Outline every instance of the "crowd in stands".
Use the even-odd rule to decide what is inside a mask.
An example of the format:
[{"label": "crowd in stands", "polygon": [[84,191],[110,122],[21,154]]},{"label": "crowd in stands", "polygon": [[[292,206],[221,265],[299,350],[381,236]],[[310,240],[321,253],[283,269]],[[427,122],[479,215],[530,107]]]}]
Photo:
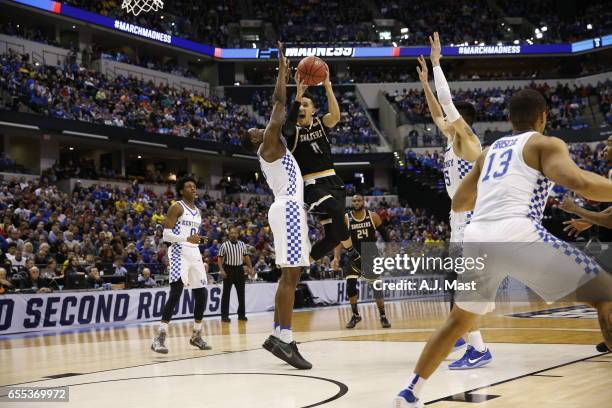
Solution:
[{"label": "crowd in stands", "polygon": [[[559,83],[555,86],[533,83],[531,87],[541,92],[546,97],[548,108],[548,129],[580,129],[588,126],[585,120],[585,115],[593,115],[588,108],[590,104],[589,97],[598,94],[600,87],[584,86],[573,86]],[[471,103],[475,106],[477,115],[476,121],[482,122],[507,121],[507,104],[511,96],[520,89],[515,87],[503,88],[474,89],[453,91],[453,100],[458,101],[466,101]],[[422,89],[404,89],[385,94],[388,100],[397,105],[398,109],[404,116],[407,123],[431,123],[431,118]],[[609,87],[609,80],[606,85]]]},{"label": "crowd in stands", "polygon": [[101,58],[139,66],[150,69],[188,78],[197,78],[197,76],[190,68],[180,65],[174,61],[165,61],[161,58],[156,58],[144,56],[136,56],[132,58],[123,52],[115,50],[105,50],[99,49],[95,51],[100,54]]},{"label": "crowd in stands", "polygon": [[121,8],[122,0],[65,0],[63,2],[79,8],[90,10],[100,14],[172,35],[183,37],[204,43],[227,47],[239,47],[239,40],[229,35],[228,24],[240,20],[240,15],[237,9],[238,1],[234,0],[226,1],[210,1],[205,3],[195,0],[179,0],[165,1],[163,9],[157,12],[143,13],[135,16]]},{"label": "crowd in stands", "polygon": [[609,34],[612,29],[612,12],[608,4],[604,1],[574,2],[576,8],[567,10],[562,6],[562,2],[551,0],[525,1],[495,0],[500,7],[504,15],[511,17],[521,17],[526,19],[536,27],[546,27],[540,42],[572,42],[587,38],[599,37]]},{"label": "crowd in stands", "polygon": [[[610,10],[605,1],[577,3],[574,10],[553,0],[526,1],[516,2],[505,0],[461,2],[449,0],[415,1],[407,0],[375,1],[372,8],[362,3],[348,0],[322,1],[284,0],[272,6],[264,0],[200,2],[193,0],[176,0],[164,2],[163,10],[133,16],[121,8],[122,0],[65,0],[64,3],[162,32],[221,47],[245,47],[256,41],[260,47],[274,46],[277,39],[293,44],[357,44],[390,45],[394,42],[400,45],[425,45],[433,27],[443,27],[444,43],[493,44],[500,42],[507,44],[518,38],[523,44],[529,37],[520,29],[515,30],[504,23],[508,17],[525,18],[527,26],[547,27],[540,37],[532,33],[532,42],[567,42],[609,34],[612,27]],[[271,32],[261,29],[254,36],[252,30],[241,32],[240,19],[257,19],[270,24],[276,32]],[[395,25],[376,27],[375,19],[395,19]],[[382,31],[389,31],[392,35],[381,38]]]},{"label": "crowd in stands", "polygon": [[[441,27],[444,44],[461,44],[465,42],[471,44],[485,42],[490,45],[503,40],[503,33],[498,22],[499,17],[494,10],[489,7],[486,0],[478,0],[469,2],[460,2],[448,0],[440,0],[417,2],[408,0],[377,1],[377,4],[384,18],[397,19],[403,27],[407,28],[407,32],[402,33],[395,41],[400,45],[422,45],[429,44],[428,38],[431,34],[433,27]],[[453,26],[461,29],[452,30]]]},{"label": "crowd in stands", "polygon": [[112,78],[74,63],[61,66],[36,65],[29,62],[26,56],[10,50],[0,56],[0,90],[7,92],[12,99],[12,110],[29,111],[39,114],[64,119],[69,119],[114,126],[138,129],[153,133],[164,134],[239,145],[239,135],[255,123],[246,110],[228,100],[191,91],[143,81],[133,77],[116,76]]},{"label": "crowd in stands", "polygon": [[[138,272],[141,286],[152,286],[168,281],[168,247],[162,240],[162,225],[169,205],[178,198],[170,188],[160,196],[134,185],[123,190],[100,184],[87,188],[77,185],[71,193],[63,192],[44,178],[40,182],[21,179],[1,180],[0,185],[0,292],[19,290],[29,293],[65,289],[108,288],[108,284],[117,282],[114,278]],[[229,227],[239,226],[241,239],[248,244],[255,269],[265,278],[264,272],[275,270],[273,242],[267,218],[268,204],[258,199],[243,202],[227,198],[216,200],[204,194],[196,203],[202,213],[203,222],[200,234],[208,237],[208,242],[199,247],[213,283],[217,276],[216,260],[221,243],[227,239]],[[403,205],[392,205],[382,199],[374,210],[380,215],[386,228],[387,239],[398,242],[441,242],[449,238],[448,224],[435,219],[424,210],[410,208]],[[313,265],[311,279],[334,276],[328,258]],[[323,233],[319,224],[310,228],[311,241],[319,239]]]},{"label": "crowd in stands", "polygon": [[612,125],[612,81],[606,81],[605,83],[601,83],[597,85],[598,93],[598,98],[599,110],[601,114],[604,118],[607,125]]},{"label": "crowd in stands", "polygon": [[349,0],[337,0],[333,1],[313,0],[305,2],[298,0],[287,0],[280,2],[280,7],[271,7],[268,2],[255,0],[251,2],[257,18],[272,22],[277,31],[278,37],[289,43],[300,43],[305,44],[312,43],[352,43],[367,42],[375,40],[374,33],[371,28],[372,14],[368,8],[361,3]]},{"label": "crowd in stands", "polygon": [[[569,146],[570,155],[580,168],[606,176],[607,176],[610,169],[610,164],[605,160],[603,151],[606,146],[604,142],[599,142],[593,147],[586,143],[570,143]],[[410,172],[419,171],[435,171],[439,172],[439,177],[442,181],[442,173],[444,166],[444,153],[440,150],[426,150],[421,153],[418,153],[408,146],[404,151],[405,167],[405,171]],[[561,187],[556,186],[554,191],[557,196],[562,195],[566,190]]]},{"label": "crowd in stands", "polygon": [[[341,112],[341,119],[330,134],[333,153],[343,154],[375,152],[380,142],[378,135],[369,120],[363,107],[357,100],[354,90],[343,90],[335,89],[335,93]],[[270,117],[271,109],[271,90],[261,90],[253,93],[252,100],[252,106],[262,123]],[[308,91],[315,99],[315,104],[317,111],[316,115],[323,116],[327,111],[327,98],[321,89],[313,88]]]}]

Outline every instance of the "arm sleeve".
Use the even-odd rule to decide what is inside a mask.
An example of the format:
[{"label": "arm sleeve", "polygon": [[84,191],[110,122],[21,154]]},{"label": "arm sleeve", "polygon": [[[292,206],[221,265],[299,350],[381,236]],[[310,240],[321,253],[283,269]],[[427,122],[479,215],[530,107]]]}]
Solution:
[{"label": "arm sleeve", "polygon": [[450,123],[454,122],[460,118],[461,116],[454,105],[452,99],[452,97],[448,83],[440,66],[433,67],[434,79],[438,100],[447,118]]},{"label": "arm sleeve", "polygon": [[170,228],[165,228],[163,231],[163,238],[162,236],[163,241],[168,242],[177,243],[186,242],[186,239],[180,236],[175,234]]},{"label": "arm sleeve", "polygon": [[388,242],[387,231],[386,227],[381,223],[376,230],[378,231],[382,238],[384,242]]},{"label": "arm sleeve", "polygon": [[300,106],[302,102],[294,101],[291,107],[287,117],[283,126],[283,134],[287,140],[288,139],[294,137],[296,132],[295,128],[297,124],[298,115]]}]

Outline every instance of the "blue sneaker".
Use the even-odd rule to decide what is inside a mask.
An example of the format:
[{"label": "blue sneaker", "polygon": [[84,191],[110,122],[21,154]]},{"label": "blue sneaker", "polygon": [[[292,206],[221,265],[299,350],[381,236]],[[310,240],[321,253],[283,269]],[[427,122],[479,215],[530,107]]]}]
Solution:
[{"label": "blue sneaker", "polygon": [[463,337],[460,337],[456,342],[453,348],[452,352],[455,352],[465,347],[466,345],[466,343]]},{"label": "blue sneaker", "polygon": [[471,346],[469,344],[465,353],[462,358],[454,362],[449,365],[449,369],[454,370],[462,370],[471,369],[484,366],[488,364],[492,361],[492,356],[489,350],[487,348],[484,352],[480,352]]},{"label": "blue sneaker", "polygon": [[414,396],[412,392],[408,389],[403,389],[395,398],[393,402],[392,408],[424,408],[423,402]]}]

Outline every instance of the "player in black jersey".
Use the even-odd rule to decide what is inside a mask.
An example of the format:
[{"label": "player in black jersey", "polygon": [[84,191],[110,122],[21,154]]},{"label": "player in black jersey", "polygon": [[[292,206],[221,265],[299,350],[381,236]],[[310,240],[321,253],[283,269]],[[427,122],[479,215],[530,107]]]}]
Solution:
[{"label": "player in black jersey", "polygon": [[[372,246],[376,241],[376,231],[380,231],[379,232],[385,241],[387,239],[385,233],[382,229],[382,221],[377,213],[364,209],[364,198],[360,195],[354,195],[352,199],[352,210],[346,213],[345,221],[350,233],[352,241],[361,254],[363,251],[362,243],[368,243]],[[359,313],[357,304],[359,295],[358,284],[358,279],[362,275],[349,270],[346,277],[347,281],[347,291],[353,315],[345,327],[350,329],[354,328],[362,319]],[[390,328],[391,325],[386,316],[383,291],[376,289],[372,286],[374,296],[380,315],[380,320],[383,328]],[[337,265],[340,258],[340,246],[337,246],[335,251],[333,264]]]},{"label": "player in black jersey", "polygon": [[344,220],[344,215],[346,195],[343,182],[335,173],[328,133],[340,120],[340,111],[338,103],[334,95],[328,72],[324,84],[328,102],[329,112],[322,117],[316,117],[316,108],[313,98],[305,93],[307,87],[299,78],[296,72],[297,93],[283,128],[283,133],[286,139],[288,147],[298,163],[305,183],[304,198],[309,210],[322,215],[320,221],[324,226],[325,237],[313,245],[310,256],[315,261],[321,258],[340,244],[348,251],[351,267],[356,273],[360,273],[361,267],[361,258],[359,252],[353,247],[350,235]]}]

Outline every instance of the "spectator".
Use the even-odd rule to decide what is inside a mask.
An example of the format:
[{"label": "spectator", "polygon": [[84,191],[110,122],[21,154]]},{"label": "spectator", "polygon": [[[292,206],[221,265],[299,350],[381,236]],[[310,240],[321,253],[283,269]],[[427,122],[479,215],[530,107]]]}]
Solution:
[{"label": "spectator", "polygon": [[35,266],[29,269],[26,279],[21,280],[21,285],[20,287],[21,291],[29,291],[39,293],[47,293],[51,292],[51,291],[46,280],[40,277],[40,273],[38,268]]},{"label": "spectator", "polygon": [[126,276],[127,274],[127,270],[123,265],[124,262],[121,256],[117,256],[114,261],[113,264],[113,275],[118,276]]},{"label": "spectator", "polygon": [[7,270],[4,268],[0,268],[0,294],[3,294],[9,292],[9,293],[14,291],[15,287],[13,283],[8,280]]},{"label": "spectator", "polygon": [[93,266],[92,265],[89,269],[87,277],[87,286],[92,289],[104,288],[103,287],[104,283],[105,283],[101,276],[100,275],[97,267]]},{"label": "spectator", "polygon": [[86,278],[86,274],[79,269],[79,264],[75,255],[74,254],[70,254],[64,263],[63,267],[64,285],[67,289],[78,289],[85,288],[87,284]]},{"label": "spectator", "polygon": [[151,274],[151,270],[148,268],[143,268],[142,273],[138,278],[139,286],[147,288],[156,287],[157,285],[156,281],[152,278]]}]

